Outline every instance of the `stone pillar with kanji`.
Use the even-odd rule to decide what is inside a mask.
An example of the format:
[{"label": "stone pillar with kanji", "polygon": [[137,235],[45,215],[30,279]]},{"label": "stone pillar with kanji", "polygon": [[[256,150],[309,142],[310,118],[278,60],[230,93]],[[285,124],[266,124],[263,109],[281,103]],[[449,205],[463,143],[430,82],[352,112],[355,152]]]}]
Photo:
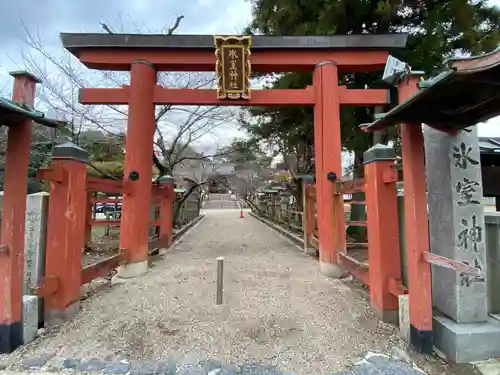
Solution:
[{"label": "stone pillar with kanji", "polygon": [[500,350],[500,322],[488,315],[488,284],[487,280],[488,260],[486,247],[484,209],[482,202],[483,194],[479,145],[476,126],[470,127],[452,135],[424,126],[429,218],[430,249],[432,253],[474,267],[464,273],[438,265],[432,265],[432,297],[434,312],[433,327],[436,347],[452,362],[469,362],[487,358],[498,357]]},{"label": "stone pillar with kanji", "polygon": [[458,273],[451,269],[439,266],[432,266],[433,306],[439,311],[459,323],[473,323],[486,321],[487,315],[487,294],[484,208],[482,204],[482,195],[480,155],[476,127],[467,128],[456,135],[450,135],[426,126],[424,132],[426,154],[429,215],[430,247],[432,253],[476,267],[482,272],[480,276]]}]

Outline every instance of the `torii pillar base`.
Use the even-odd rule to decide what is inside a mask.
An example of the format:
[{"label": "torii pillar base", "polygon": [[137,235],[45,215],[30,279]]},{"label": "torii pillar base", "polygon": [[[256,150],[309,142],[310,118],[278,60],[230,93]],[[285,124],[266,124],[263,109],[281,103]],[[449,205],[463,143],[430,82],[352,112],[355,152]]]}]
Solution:
[{"label": "torii pillar base", "polygon": [[319,265],[320,271],[323,276],[330,278],[342,278],[346,276],[346,272],[345,269],[337,264],[326,262],[319,261]]}]

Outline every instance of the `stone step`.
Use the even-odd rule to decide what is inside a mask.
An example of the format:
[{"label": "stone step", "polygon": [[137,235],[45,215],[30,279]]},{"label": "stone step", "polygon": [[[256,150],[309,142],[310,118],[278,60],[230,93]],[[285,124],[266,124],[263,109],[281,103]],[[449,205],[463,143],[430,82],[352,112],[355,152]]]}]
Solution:
[{"label": "stone step", "polygon": [[[104,360],[100,359],[59,358],[50,353],[26,361],[8,370],[8,375],[26,374],[28,370],[31,375],[63,372],[111,374],[122,375],[128,374],[133,375],[151,375],[155,374],[174,375],[214,375],[218,374],[233,375],[290,375],[290,372],[286,372],[275,366],[259,363],[227,364],[215,359],[202,360],[195,363],[180,362],[168,359],[155,361]],[[387,355],[368,352],[364,357],[348,370],[331,374],[334,375],[383,375],[387,374],[400,375],[426,375],[423,371],[416,367],[405,353],[404,358],[399,355],[391,357]]]}]

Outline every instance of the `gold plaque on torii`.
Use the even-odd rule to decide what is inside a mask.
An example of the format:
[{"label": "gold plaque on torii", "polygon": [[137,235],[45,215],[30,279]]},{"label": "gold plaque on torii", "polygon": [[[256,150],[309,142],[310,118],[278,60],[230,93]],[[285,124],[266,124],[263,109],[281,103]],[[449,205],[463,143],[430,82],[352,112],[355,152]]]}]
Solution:
[{"label": "gold plaque on torii", "polygon": [[216,64],[215,70],[217,78],[217,99],[250,99],[250,83],[251,65],[250,58],[251,36],[214,36]]}]

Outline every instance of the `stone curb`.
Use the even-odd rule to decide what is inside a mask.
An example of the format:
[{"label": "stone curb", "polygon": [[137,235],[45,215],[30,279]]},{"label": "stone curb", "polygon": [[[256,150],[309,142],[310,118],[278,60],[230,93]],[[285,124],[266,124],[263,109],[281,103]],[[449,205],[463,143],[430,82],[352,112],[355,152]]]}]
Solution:
[{"label": "stone curb", "polygon": [[[196,218],[192,220],[192,221],[185,225],[178,231],[172,236],[172,243],[168,250],[169,251],[186,235],[193,227],[199,223],[205,218],[205,214],[201,214]],[[155,256],[159,254],[159,249],[157,248],[148,252],[148,256]]]},{"label": "stone curb", "polygon": [[[6,369],[0,372],[7,375],[20,374],[37,374],[70,373],[77,374],[81,373],[92,374],[127,375],[238,375],[291,375],[291,373],[283,371],[276,366],[255,362],[248,362],[237,365],[224,363],[215,359],[202,360],[196,363],[180,363],[171,359],[155,361],[109,361],[93,358],[85,360],[76,358],[54,358],[54,354],[50,353],[34,358],[25,360],[18,366]],[[336,372],[331,375],[385,375],[389,374],[400,375],[426,375],[408,358],[403,360],[381,354],[369,352],[363,359],[346,371]]]},{"label": "stone curb", "polygon": [[198,223],[202,221],[206,216],[205,214],[200,214],[199,216],[183,227],[176,233],[173,236],[173,242],[172,247],[179,240],[184,236],[182,235],[187,234],[187,233],[190,229]]},{"label": "stone curb", "polygon": [[276,232],[289,240],[303,252],[304,240],[300,237],[288,231],[267,219],[260,216],[252,212],[249,212],[250,215],[261,222],[267,226],[272,230]]}]

